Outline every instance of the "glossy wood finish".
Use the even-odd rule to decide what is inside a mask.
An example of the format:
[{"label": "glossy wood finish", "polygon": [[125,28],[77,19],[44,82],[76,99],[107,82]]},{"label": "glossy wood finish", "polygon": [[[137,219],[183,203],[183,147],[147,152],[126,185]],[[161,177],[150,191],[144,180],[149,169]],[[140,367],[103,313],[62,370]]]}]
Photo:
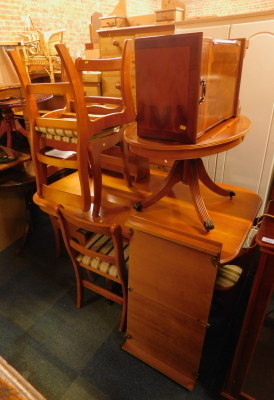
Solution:
[{"label": "glossy wood finish", "polygon": [[[21,242],[16,251],[18,254],[22,251],[29,235],[32,224],[32,197],[36,188],[36,183],[34,174],[30,159],[30,155],[18,152],[17,153],[18,158],[13,162],[6,164],[0,164],[0,192],[1,196],[10,194],[14,195],[17,193],[23,193],[25,204],[24,223],[22,227],[22,219],[21,215],[18,215],[15,221],[10,220],[8,226],[6,226],[9,219],[9,215],[10,211],[8,211],[6,216],[7,220],[1,223],[2,227],[1,227],[3,238],[1,241],[6,242],[14,238],[14,240],[22,236]],[[13,220],[16,216],[16,211],[14,211]],[[9,203],[5,206],[9,209]]]},{"label": "glossy wood finish", "polygon": [[177,182],[181,182],[188,185],[192,196],[193,202],[197,212],[198,217],[204,226],[206,230],[214,229],[214,223],[207,210],[200,191],[199,184],[199,179],[212,191],[222,196],[234,196],[233,192],[222,189],[210,179],[204,167],[200,157],[225,151],[234,147],[241,143],[250,128],[250,120],[243,116],[230,119],[211,129],[197,140],[197,144],[183,145],[164,141],[144,139],[138,136],[138,123],[130,126],[125,133],[125,138],[128,143],[131,151],[139,155],[144,157],[160,159],[164,156],[170,160],[175,160],[167,178],[163,183],[160,189],[141,202],[137,202],[135,205],[136,210],[139,211],[150,206],[159,200],[168,193]]},{"label": "glossy wood finish", "polygon": [[156,226],[144,218],[132,217],[128,223],[134,231],[130,244],[130,259],[128,305],[128,319],[126,341],[122,348],[140,359],[190,390],[194,388],[197,378],[204,339],[208,323],[208,319],[217,271],[217,265],[221,251],[222,243],[201,237],[195,237],[165,226]]},{"label": "glossy wood finish", "polygon": [[159,140],[149,140],[138,137],[136,124],[133,124],[128,127],[125,133],[125,138],[134,153],[144,154],[145,157],[166,159],[170,160],[183,159],[191,159],[219,153],[236,146],[241,143],[251,127],[251,123],[249,119],[243,115],[239,115],[238,117],[230,119],[211,129],[198,139],[196,144],[187,144],[171,143]]},{"label": "glossy wood finish", "polygon": [[[74,268],[76,281],[77,295],[76,306],[80,308],[83,302],[84,288],[88,289],[122,305],[122,313],[119,328],[120,332],[124,330],[126,325],[127,297],[127,283],[128,273],[124,256],[124,243],[121,227],[117,224],[110,225],[92,221],[77,217],[60,206],[58,210],[60,223],[65,244]],[[100,263],[111,264],[117,268],[117,275],[110,275],[107,269],[103,271],[100,267],[96,268],[89,263],[77,260],[79,253],[96,260],[100,260]],[[88,245],[92,236],[97,234],[107,236],[109,241],[111,240],[113,245],[113,250],[103,254],[100,247],[95,242],[93,246]],[[75,227],[90,233],[87,240],[79,243],[75,241]],[[111,282],[118,284],[122,292],[112,292]],[[95,280],[100,276],[104,278],[105,284],[104,288]],[[84,274],[84,269],[88,276],[92,279],[88,279]]]},{"label": "glossy wood finish", "polygon": [[[274,240],[274,200],[271,200],[266,210],[266,214],[272,215],[272,218],[268,216],[264,216],[256,238],[256,241],[260,248],[261,253],[251,290],[247,307],[240,335],[230,371],[223,389],[222,396],[231,400],[255,400],[251,392],[248,391],[248,385],[245,385],[255,348],[265,319],[266,311],[272,295],[274,287],[274,244],[265,241],[265,238]],[[272,385],[266,381],[265,385]],[[256,400],[260,400],[259,396]]]},{"label": "glossy wood finish", "polygon": [[14,400],[46,400],[31,384],[0,356],[0,392],[1,398],[5,399]]},{"label": "glossy wood finish", "polygon": [[[240,188],[224,187],[239,192],[240,197],[230,200],[220,197],[201,185],[202,192],[210,204],[210,214],[216,212],[216,230],[206,234],[198,226],[194,229],[195,212],[185,185],[176,185],[169,195],[142,212],[131,216],[127,224],[134,231],[130,243],[130,255],[127,334],[124,349],[190,390],[195,387],[207,325],[218,265],[231,260],[239,253],[242,246],[242,239],[248,234],[244,230],[244,225],[251,227],[260,203],[258,196],[253,197],[254,202],[248,202],[248,192],[243,193]],[[244,208],[253,209],[252,215],[242,219]],[[240,206],[241,199],[247,201],[246,206]],[[163,207],[163,204],[170,204],[169,210]],[[179,197],[183,203],[178,203]],[[227,250],[233,252],[228,255]]]},{"label": "glossy wood finish", "polygon": [[[1,222],[2,231],[1,242],[11,244],[12,238],[14,242],[18,237],[22,237],[20,244],[15,252],[19,253],[23,250],[29,235],[32,228],[33,216],[33,200],[32,198],[36,190],[36,180],[30,154],[20,152],[16,152],[18,157],[16,160],[6,164],[0,164],[0,194],[4,196],[14,196],[18,193],[22,193],[24,197],[25,209],[18,216],[18,212],[6,205],[8,211]],[[60,238],[58,224],[55,217],[50,215],[56,241],[56,254],[60,254]],[[65,176],[65,170],[56,171],[56,169],[48,169],[49,181],[57,180],[61,176]],[[8,221],[11,213],[15,214],[10,216],[12,220],[7,224],[6,217]],[[24,225],[21,221],[24,215]],[[14,151],[11,149],[7,149],[7,151]]]},{"label": "glossy wood finish", "polygon": [[245,49],[245,41],[222,41],[204,38],[202,32],[180,34],[141,38],[135,39],[137,126],[138,136],[150,139],[159,139],[187,144],[196,142],[197,138],[209,129],[232,116],[236,117],[239,111],[238,102],[243,56]]},{"label": "glossy wood finish", "polygon": [[[108,224],[115,223],[121,225],[124,237],[130,241],[128,312],[127,338],[123,348],[129,352],[186,387],[192,391],[196,381],[215,281],[218,263],[226,263],[235,258],[239,253],[252,225],[261,203],[260,198],[254,193],[244,189],[220,185],[226,190],[236,191],[237,196],[231,200],[217,195],[201,184],[201,193],[216,224],[214,230],[206,233],[198,220],[188,188],[184,185],[175,185],[169,193],[155,204],[139,213],[132,208],[135,203],[145,198],[160,186],[166,174],[160,171],[152,170],[150,176],[129,187],[125,186],[121,177],[103,173],[103,187],[100,214],[98,218],[93,218],[92,213],[66,206],[65,209],[82,218]],[[76,195],[79,190],[79,182],[76,173],[59,180],[58,185],[70,186]],[[39,198],[36,193],[34,200],[40,207],[50,209],[43,199]]]},{"label": "glossy wood finish", "polygon": [[[137,183],[135,181],[131,187],[125,187],[122,177],[109,173],[103,173],[102,203],[98,219],[110,224],[115,222],[121,225],[126,235],[130,234],[130,229],[126,225],[127,220],[132,216],[138,217],[140,221],[144,221],[159,227],[169,227],[169,229],[205,238],[222,243],[222,249],[220,259],[222,263],[228,262],[237,256],[260,208],[261,200],[259,196],[253,192],[242,188],[225,185],[220,185],[223,189],[235,191],[237,195],[232,199],[220,196],[207,189],[202,183],[200,187],[201,193],[206,204],[208,211],[215,222],[215,229],[207,233],[202,226],[197,216],[188,187],[181,184],[176,184],[165,197],[140,213],[132,209],[135,203],[144,199],[160,187],[167,174],[161,171],[151,170],[150,176]],[[57,185],[61,188],[69,187],[76,196],[80,190],[77,172],[51,184],[53,188]],[[75,214],[93,220],[92,211],[84,212],[80,209],[74,209]],[[35,194],[34,200],[42,209],[46,207],[46,201]],[[66,209],[73,211],[73,207],[65,206]]]},{"label": "glossy wood finish", "polygon": [[[6,99],[0,99],[0,107],[2,114],[3,119],[1,120],[0,129],[0,138],[6,131],[7,135],[7,147],[12,148],[12,136],[13,132],[20,132],[24,136],[28,138],[29,136],[29,131],[22,126],[14,114],[13,108],[20,108],[25,107],[25,100],[21,97],[16,97],[7,95]],[[39,103],[46,101],[53,97],[51,94],[46,95],[36,94],[36,102]],[[8,93],[11,89],[15,90],[15,86],[14,88],[1,89],[1,94]],[[26,117],[26,127],[28,127],[28,122]],[[20,92],[20,86],[16,89]]]},{"label": "glossy wood finish", "polygon": [[[122,141],[125,125],[135,119],[135,112],[129,82],[131,45],[131,41],[126,41],[124,47],[122,56],[114,59],[101,60],[78,60],[74,63],[65,44],[55,45],[62,62],[66,77],[66,82],[52,83],[31,83],[20,57],[15,51],[9,51],[8,53],[20,78],[22,89],[22,93],[26,100],[30,124],[30,143],[36,178],[38,195],[59,204],[71,204],[76,207],[80,207],[84,210],[90,209],[91,203],[89,175],[92,168],[93,184],[93,215],[98,215],[101,199],[101,170],[100,153]],[[83,82],[81,78],[82,71],[86,70],[90,71],[95,69],[97,71],[101,69],[120,72],[122,81],[121,97],[113,99],[100,96],[85,96]],[[70,187],[66,188],[65,193],[57,187],[53,190],[47,183],[47,164],[60,168],[78,169],[81,191],[77,196],[73,196],[70,191]],[[35,99],[37,93],[63,94],[65,101],[65,108],[52,111],[41,117]],[[42,137],[41,132],[36,130],[37,125],[47,130],[51,128],[72,131],[76,132],[77,140],[71,141],[56,140],[51,137]],[[61,151],[71,151],[73,155],[62,157],[51,156],[47,151],[49,147]],[[124,174],[127,184],[131,184],[125,155],[124,158]],[[108,108],[109,102],[113,106]],[[122,145],[122,154],[125,149]],[[106,132],[105,136],[102,131]]]}]

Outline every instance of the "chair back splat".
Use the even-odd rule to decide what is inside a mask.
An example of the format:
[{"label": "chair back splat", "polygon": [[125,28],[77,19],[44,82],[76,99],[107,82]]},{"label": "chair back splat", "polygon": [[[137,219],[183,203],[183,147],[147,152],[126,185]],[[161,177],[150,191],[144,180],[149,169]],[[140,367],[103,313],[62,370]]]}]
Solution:
[{"label": "chair back splat", "polygon": [[[82,306],[83,298],[83,287],[87,288],[109,299],[122,305],[122,314],[119,327],[120,332],[125,329],[126,321],[127,285],[127,265],[129,248],[129,244],[123,241],[122,231],[119,225],[110,225],[92,222],[88,220],[77,217],[60,206],[59,211],[60,224],[65,244],[73,265],[76,279],[77,299],[76,303],[78,308]],[[92,233],[85,244],[80,244],[75,236],[78,228]],[[100,277],[104,277],[105,285],[100,281]],[[115,289],[111,283],[117,286],[115,293]],[[96,279],[89,279],[95,275]]]},{"label": "chair back splat", "polygon": [[[115,59],[89,60],[81,60],[73,61],[66,46],[62,44],[55,45],[64,71],[64,82],[46,83],[32,83],[18,53],[14,50],[7,50],[8,54],[17,72],[22,88],[22,93],[26,100],[30,129],[30,141],[32,157],[35,170],[38,196],[57,204],[67,205],[88,211],[93,203],[92,213],[94,218],[99,215],[101,202],[102,182],[102,176],[100,156],[102,152],[120,142],[124,164],[123,171],[127,186],[131,184],[123,138],[126,124],[135,121],[135,111],[131,94],[130,77],[130,60],[132,45],[132,40],[125,40],[122,56]],[[112,98],[100,96],[85,96],[82,75],[84,66],[92,67],[99,71],[101,67],[105,70],[118,70],[121,75],[121,98]],[[64,108],[48,112],[42,116],[39,113],[35,97],[36,93],[64,95]],[[49,165],[61,169],[70,169],[78,171],[78,184],[77,188],[66,187],[61,178],[58,182],[48,183],[47,178]],[[92,181],[93,193],[91,193],[91,186]],[[92,169],[92,180],[90,177]]]}]

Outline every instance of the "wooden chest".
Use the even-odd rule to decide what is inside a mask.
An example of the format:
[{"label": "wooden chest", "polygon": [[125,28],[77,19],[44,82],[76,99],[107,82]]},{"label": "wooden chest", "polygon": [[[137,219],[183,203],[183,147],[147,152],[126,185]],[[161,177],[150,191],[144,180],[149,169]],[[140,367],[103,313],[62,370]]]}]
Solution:
[{"label": "wooden chest", "polygon": [[238,100],[243,59],[245,48],[245,40],[215,40],[204,38],[202,32],[142,38],[135,39],[136,89],[137,123],[138,135],[145,138],[173,141],[184,143],[196,143],[196,139],[209,129],[228,118],[238,115],[239,111]]}]

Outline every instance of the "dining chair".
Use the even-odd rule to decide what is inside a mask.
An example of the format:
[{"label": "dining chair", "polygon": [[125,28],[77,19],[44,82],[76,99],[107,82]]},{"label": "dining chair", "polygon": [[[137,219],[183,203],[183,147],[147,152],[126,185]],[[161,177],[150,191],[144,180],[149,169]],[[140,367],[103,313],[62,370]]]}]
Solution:
[{"label": "dining chair", "polygon": [[[43,197],[57,204],[67,205],[88,211],[93,203],[93,217],[97,217],[100,212],[102,184],[102,175],[100,159],[101,152],[120,142],[123,143],[125,125],[135,120],[135,111],[130,88],[130,57],[132,44],[132,40],[125,40],[122,56],[111,60],[94,60],[84,60],[80,63],[93,64],[97,72],[107,64],[110,70],[118,69],[121,74],[121,98],[85,97],[82,81],[78,70],[67,48],[63,43],[55,46],[61,59],[66,81],[51,83],[31,83],[29,76],[17,52],[13,50],[7,50],[17,72],[22,88],[22,95],[26,100],[30,130],[30,141],[31,153],[35,171],[38,196]],[[78,172],[77,188],[80,184],[80,195],[73,187],[64,187],[61,180],[52,184],[48,184],[48,169],[49,165],[61,169],[70,169]],[[40,116],[35,97],[37,93],[63,94],[65,107],[61,109],[54,110]],[[131,184],[130,175],[123,150],[126,146],[121,146],[124,163],[124,175],[127,186]],[[114,103],[114,109],[104,103]],[[93,196],[91,196],[91,186],[93,190]]]},{"label": "dining chair", "polygon": [[[119,328],[120,332],[124,330],[126,325],[127,295],[127,283],[128,275],[127,268],[129,248],[129,244],[123,237],[121,226],[116,224],[97,223],[77,216],[67,210],[63,206],[59,206],[59,220],[64,241],[67,250],[74,268],[76,281],[77,297],[76,304],[79,309],[83,303],[83,290],[86,288],[110,300],[122,305],[122,313]],[[79,229],[87,232],[91,232],[91,236],[84,245],[80,243],[75,234]],[[115,284],[119,287],[115,291],[113,287]],[[100,277],[104,278],[102,283]]]}]

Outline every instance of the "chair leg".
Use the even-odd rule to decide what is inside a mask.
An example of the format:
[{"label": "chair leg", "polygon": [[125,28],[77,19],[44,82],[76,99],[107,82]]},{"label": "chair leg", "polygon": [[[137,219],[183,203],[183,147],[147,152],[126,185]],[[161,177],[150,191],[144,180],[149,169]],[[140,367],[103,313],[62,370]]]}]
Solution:
[{"label": "chair leg", "polygon": [[49,215],[52,226],[55,239],[55,247],[56,245],[55,251],[55,255],[56,257],[60,257],[61,250],[62,236],[60,226],[58,221],[57,218],[52,215]]},{"label": "chair leg", "polygon": [[100,152],[93,151],[90,155],[90,160],[92,169],[93,181],[93,207],[92,214],[93,218],[95,218],[99,216],[100,209],[101,205],[102,185],[102,174],[101,165]]},{"label": "chair leg", "polygon": [[76,306],[77,308],[81,308],[83,304],[83,296],[84,286],[82,284],[82,280],[80,276],[79,271],[76,271],[75,269],[76,285],[77,296],[76,301]]},{"label": "chair leg", "polygon": [[132,182],[130,172],[129,162],[128,153],[128,145],[126,141],[125,140],[121,140],[120,143],[120,149],[122,157],[123,167],[123,175],[127,186],[130,187],[132,186]]},{"label": "chair leg", "polygon": [[127,291],[126,287],[122,285],[123,297],[122,309],[122,313],[119,327],[119,331],[125,331],[126,327],[127,319]]},{"label": "chair leg", "polygon": [[106,289],[110,291],[112,290],[112,280],[108,279],[106,279]]}]

